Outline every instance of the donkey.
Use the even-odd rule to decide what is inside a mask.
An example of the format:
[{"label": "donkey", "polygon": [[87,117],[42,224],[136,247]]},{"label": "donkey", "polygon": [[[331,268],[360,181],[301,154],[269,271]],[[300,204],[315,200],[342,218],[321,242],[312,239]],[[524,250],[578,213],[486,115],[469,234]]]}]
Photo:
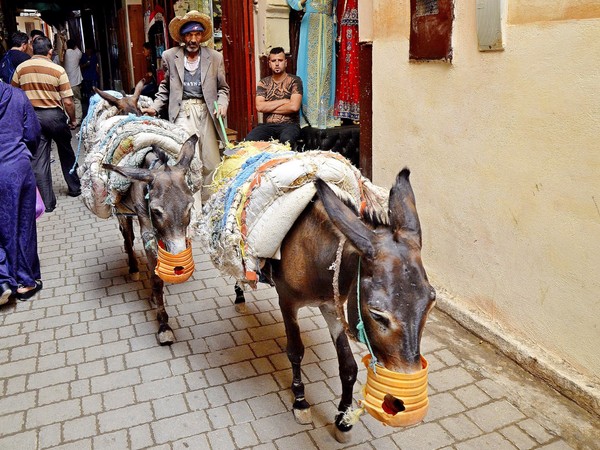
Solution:
[{"label": "donkey", "polygon": [[[160,345],[171,345],[174,341],[174,334],[168,323],[168,315],[165,308],[163,291],[165,283],[154,271],[157,261],[157,245],[161,244],[167,252],[175,254],[186,249],[186,232],[191,219],[191,211],[194,200],[186,179],[199,137],[193,135],[183,144],[175,166],[167,166],[167,155],[155,146],[146,155],[141,167],[125,167],[108,164],[101,165],[104,169],[116,172],[132,181],[129,191],[119,200],[118,211],[130,211],[130,214],[116,213],[128,258],[129,272],[132,280],[139,280],[139,266],[133,247],[134,236],[133,227],[133,216],[137,217],[151,275],[152,287],[151,301],[156,305],[159,327],[157,336]],[[109,103],[117,108],[117,115],[133,114],[137,116],[143,115],[137,103],[144,84],[142,80],[137,84],[133,95],[118,98],[98,89],[94,88],[95,92]]]},{"label": "donkey", "polygon": [[[351,410],[353,389],[357,376],[357,365],[353,357],[346,332],[355,338],[360,310],[366,333],[374,355],[387,369],[411,373],[422,369],[420,359],[420,340],[427,316],[435,303],[436,293],[428,281],[421,259],[421,229],[412,188],[409,181],[409,170],[405,168],[397,176],[389,196],[389,226],[369,217],[360,218],[358,213],[339,199],[328,185],[320,179],[316,179],[317,193],[313,201],[308,205],[287,234],[281,246],[281,260],[267,260],[266,270],[276,289],[287,335],[287,354],[292,366],[293,379],[291,389],[295,398],[293,408],[296,421],[306,424],[311,422],[310,406],[306,399],[301,374],[301,364],[304,352],[298,321],[298,309],[307,306],[318,306],[328,326],[338,356],[342,393],[335,421],[335,438],[341,442],[349,441],[351,425],[342,420],[345,413]],[[339,267],[339,281],[334,285],[335,276],[329,268],[335,260]],[[348,300],[348,324],[343,315],[343,304]]]},{"label": "donkey", "polygon": [[[186,234],[191,218],[191,214],[194,198],[186,180],[186,176],[193,158],[198,137],[193,134],[183,145],[175,165],[168,167],[166,154],[155,147],[147,154],[141,167],[125,167],[103,164],[103,168],[116,172],[132,181],[131,186],[125,196],[120,199],[119,206],[133,212],[139,221],[140,231],[147,259],[147,264],[151,274],[152,288],[151,300],[156,306],[159,325],[158,338],[160,345],[171,345],[174,341],[174,334],[168,323],[168,315],[165,308],[163,291],[165,282],[154,272],[157,261],[157,245],[161,244],[170,253],[176,254],[186,249]],[[118,214],[119,227],[124,239],[125,250],[128,256],[129,271],[132,279],[139,280],[139,266],[133,247],[134,236],[132,215]]]}]

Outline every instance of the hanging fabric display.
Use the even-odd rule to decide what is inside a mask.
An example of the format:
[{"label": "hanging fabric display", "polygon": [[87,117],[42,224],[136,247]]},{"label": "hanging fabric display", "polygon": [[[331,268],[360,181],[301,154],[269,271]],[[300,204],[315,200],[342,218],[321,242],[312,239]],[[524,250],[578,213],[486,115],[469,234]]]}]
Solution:
[{"label": "hanging fabric display", "polygon": [[335,87],[336,60],[334,48],[337,28],[334,19],[334,15],[336,10],[337,0],[306,0],[303,6],[299,0],[287,0],[288,5],[298,11],[304,10],[304,15],[301,22],[297,65],[297,74],[302,80],[304,88],[302,103],[301,126],[309,125],[323,129],[340,125],[340,121],[334,117]]},{"label": "hanging fabric display", "polygon": [[358,22],[358,0],[340,0],[338,7],[338,17],[341,16],[339,23],[339,35],[340,43],[338,59],[336,93],[335,115],[342,119],[349,119],[354,121],[358,121],[360,116],[359,99],[360,101],[359,80],[359,45]]}]

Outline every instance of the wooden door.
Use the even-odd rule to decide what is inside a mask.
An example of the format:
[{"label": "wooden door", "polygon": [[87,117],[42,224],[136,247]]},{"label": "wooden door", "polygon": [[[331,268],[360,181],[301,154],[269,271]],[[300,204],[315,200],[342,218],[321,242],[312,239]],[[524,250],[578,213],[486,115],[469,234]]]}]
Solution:
[{"label": "wooden door", "polygon": [[222,33],[223,53],[228,83],[230,87],[230,103],[227,116],[228,127],[237,131],[238,139],[243,139],[257,123],[255,104],[256,81],[254,56],[253,15],[253,0],[222,0]]},{"label": "wooden door", "polygon": [[142,50],[145,38],[144,33],[144,28],[142,6],[140,5],[128,5],[129,32],[131,40],[131,53],[132,57],[134,78],[129,89],[133,89],[137,83],[143,78],[147,70],[147,62]]},{"label": "wooden door", "polygon": [[[129,59],[128,55],[129,49],[129,41],[127,37],[127,19],[125,10],[121,8],[117,11],[118,19],[118,51],[119,55],[118,60],[119,69],[121,80],[121,86],[123,90],[128,91],[131,85],[129,67]],[[114,89],[118,89],[117,84]]]}]

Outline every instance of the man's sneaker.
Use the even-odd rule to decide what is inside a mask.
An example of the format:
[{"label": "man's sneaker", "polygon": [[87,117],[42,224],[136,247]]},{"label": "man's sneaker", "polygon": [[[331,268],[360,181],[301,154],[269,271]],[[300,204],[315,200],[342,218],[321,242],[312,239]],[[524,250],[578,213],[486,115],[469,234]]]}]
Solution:
[{"label": "man's sneaker", "polygon": [[67,195],[71,197],[77,197],[81,195],[81,190],[74,192],[67,192]]}]

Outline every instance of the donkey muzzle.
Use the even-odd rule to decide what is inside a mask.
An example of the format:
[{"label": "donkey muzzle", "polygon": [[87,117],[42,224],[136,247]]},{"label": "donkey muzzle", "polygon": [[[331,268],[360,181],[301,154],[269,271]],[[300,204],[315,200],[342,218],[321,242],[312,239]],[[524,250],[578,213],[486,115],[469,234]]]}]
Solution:
[{"label": "donkey muzzle", "polygon": [[176,254],[170,253],[164,249],[164,246],[159,243],[157,251],[157,264],[155,270],[155,274],[159,276],[163,281],[174,283],[180,283],[188,280],[194,271],[195,267],[192,251],[191,242],[187,239],[187,246],[185,250]]}]

